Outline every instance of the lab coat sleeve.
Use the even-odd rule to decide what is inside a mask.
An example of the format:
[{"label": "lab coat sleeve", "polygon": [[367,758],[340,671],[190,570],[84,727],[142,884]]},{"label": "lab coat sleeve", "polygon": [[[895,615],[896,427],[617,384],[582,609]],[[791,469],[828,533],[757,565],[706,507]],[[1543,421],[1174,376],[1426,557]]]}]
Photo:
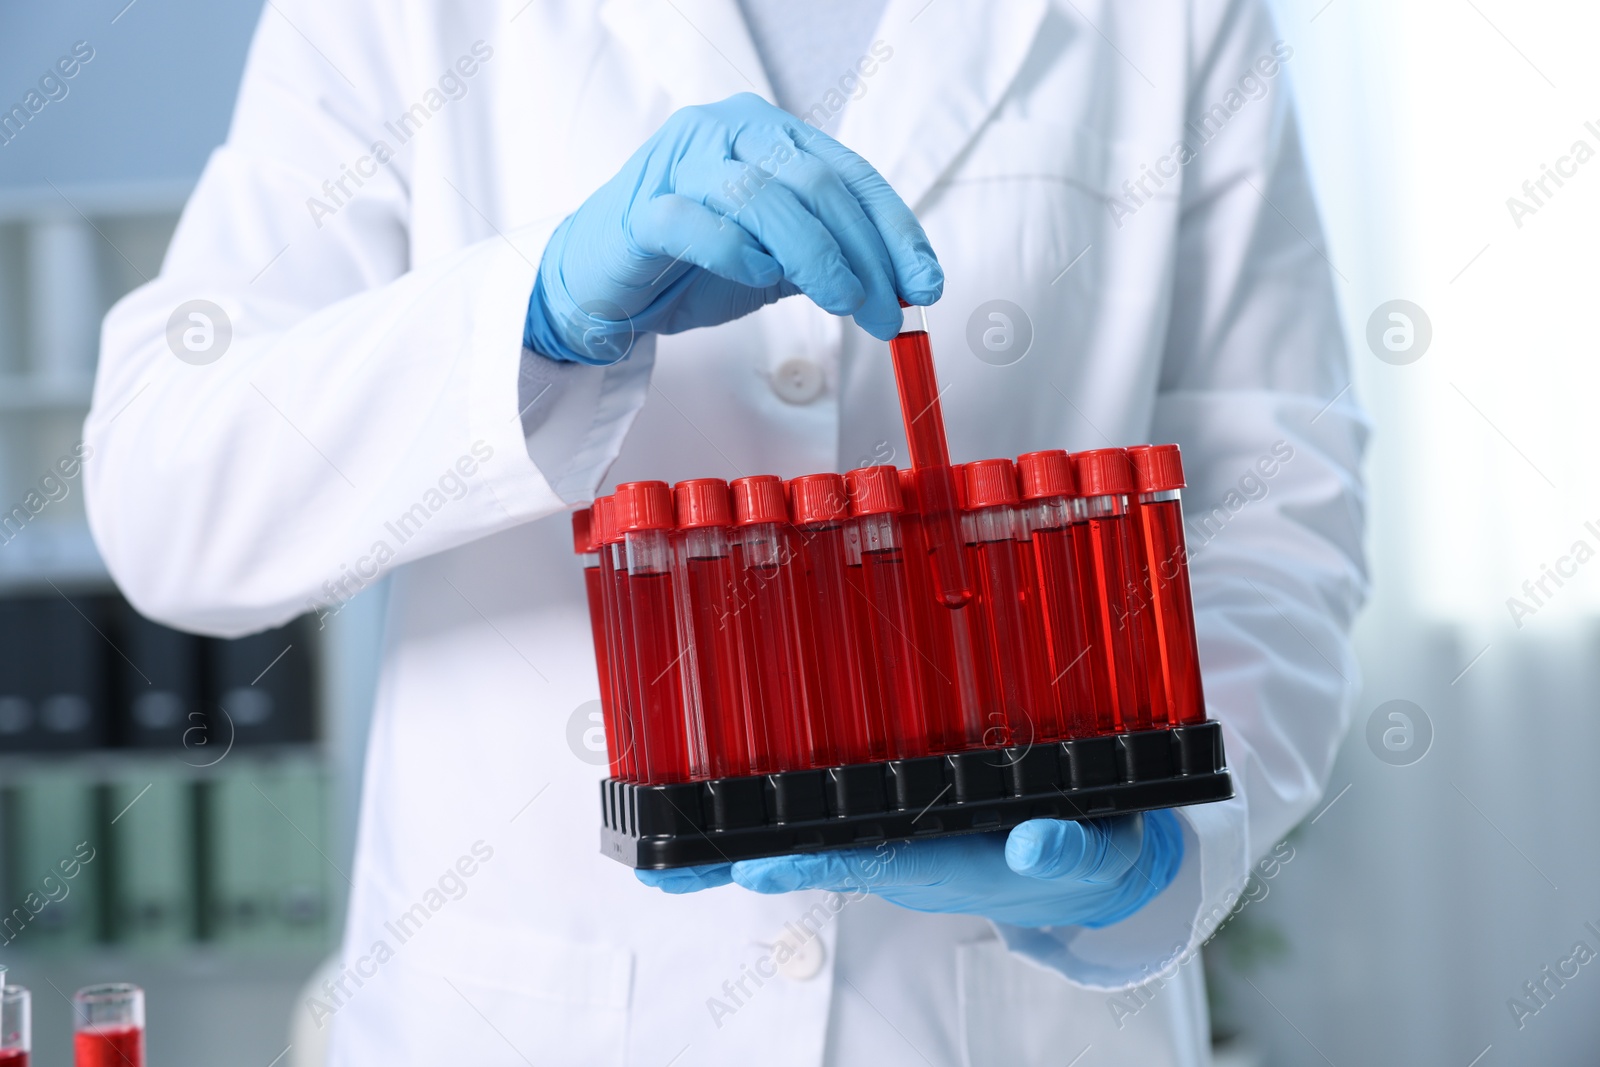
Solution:
[{"label": "lab coat sleeve", "polygon": [[[481,198],[470,182],[421,168],[411,137],[469,137],[482,116],[493,43],[465,39],[442,50],[449,60],[420,59],[414,10],[376,5],[277,0],[266,6],[252,47],[228,140],[211,157],[178,226],[159,276],[118,303],[104,323],[100,367],[85,431],[87,508],[94,537],[116,581],[141,612],[185,628],[230,636],[267,627],[309,610],[333,610],[404,563],[561,510],[592,495],[644,398],[654,352],[648,338],[613,367],[537,366],[520,344],[526,304],[554,217],[501,233],[486,218],[482,234],[455,234],[449,220],[415,215],[412,190]],[[454,253],[415,263],[416,230],[429,227],[432,247],[460,247]],[[543,387],[519,406],[519,379],[531,372]],[[440,93],[441,68],[453,73],[454,98]],[[458,71],[475,66],[479,85]]]},{"label": "lab coat sleeve", "polygon": [[1184,495],[1195,606],[1208,712],[1221,721],[1237,796],[1230,801],[1179,809],[1187,850],[1176,881],[1136,916],[1103,929],[1000,930],[1010,948],[1087,986],[1112,989],[1148,981],[1187,964],[1238,903],[1252,870],[1264,882],[1283,868],[1265,855],[1314,808],[1322,794],[1357,691],[1357,667],[1348,631],[1368,589],[1362,543],[1364,496],[1359,470],[1368,424],[1351,397],[1348,358],[1337,311],[1327,244],[1322,235],[1286,85],[1289,69],[1259,0],[1242,0],[1196,14],[1198,32],[1213,43],[1196,51],[1190,116],[1221,102],[1260,57],[1276,55],[1281,67],[1266,98],[1246,103],[1184,169],[1172,319],[1150,439],[1181,444],[1189,483]]}]

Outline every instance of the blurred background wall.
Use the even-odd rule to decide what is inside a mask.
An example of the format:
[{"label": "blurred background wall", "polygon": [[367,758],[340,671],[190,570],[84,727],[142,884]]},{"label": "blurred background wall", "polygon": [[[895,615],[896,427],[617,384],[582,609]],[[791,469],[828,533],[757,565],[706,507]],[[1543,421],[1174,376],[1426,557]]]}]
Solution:
[{"label": "blurred background wall", "polygon": [[[1355,719],[1322,806],[1294,833],[1207,954],[1218,1029],[1235,1064],[1440,1065],[1591,1064],[1600,1045],[1600,967],[1584,966],[1561,986],[1545,978],[1583,942],[1600,952],[1600,859],[1589,814],[1599,809],[1596,641],[1600,567],[1577,562],[1579,541],[1600,553],[1600,481],[1592,457],[1600,163],[1572,163],[1577,140],[1600,152],[1600,96],[1589,51],[1600,16],[1583,5],[1460,0],[1274,0],[1295,81],[1351,345],[1355,389],[1375,420],[1370,472],[1374,598],[1358,629],[1364,669]],[[383,592],[366,593],[324,630],[306,624],[246,646],[186,642],[132,620],[117,601],[88,539],[77,481],[64,477],[67,492],[0,545],[0,627],[26,636],[55,625],[100,682],[57,693],[15,652],[34,636],[0,639],[0,674],[43,695],[26,724],[0,704],[0,831],[7,907],[37,861],[85,825],[113,845],[87,867],[77,906],[0,946],[16,980],[35,987],[39,1060],[63,1063],[67,1006],[51,991],[119,977],[149,989],[151,1056],[167,1064],[268,1063],[285,1051],[296,989],[337,940]],[[0,102],[8,106],[80,40],[94,51],[67,87],[0,150],[0,504],[21,502],[71,456],[86,405],[99,317],[116,297],[155,272],[183,199],[225,126],[259,2],[97,1],[0,11]],[[107,633],[146,643],[165,690],[203,706],[200,720],[134,707],[157,686],[108,649]],[[280,726],[267,722],[211,766],[231,724],[203,707],[256,706],[271,687]],[[288,880],[227,853],[232,834],[273,843]],[[1536,203],[1522,187],[1546,178]]]}]

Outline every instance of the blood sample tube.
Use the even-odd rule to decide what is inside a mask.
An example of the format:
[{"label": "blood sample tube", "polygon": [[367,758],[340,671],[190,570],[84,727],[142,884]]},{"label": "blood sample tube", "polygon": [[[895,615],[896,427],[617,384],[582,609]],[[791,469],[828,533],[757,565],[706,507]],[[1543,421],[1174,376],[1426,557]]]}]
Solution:
[{"label": "blood sample tube", "polygon": [[718,478],[684,480],[673,487],[677,529],[673,537],[683,646],[689,650],[684,659],[689,668],[690,721],[700,724],[700,733],[691,746],[692,777],[725,777],[751,774],[750,746],[740,672],[738,631],[730,541],[733,518],[727,483]]},{"label": "blood sample tube", "polygon": [[760,475],[737,479],[730,483],[734,506],[733,553],[743,687],[755,774],[805,768],[814,763],[802,654],[800,649],[794,590],[795,551],[783,483],[776,476]]},{"label": "blood sample tube", "polygon": [[790,503],[804,570],[804,581],[800,583],[801,637],[811,696],[811,729],[818,765],[858,763],[885,759],[885,733],[879,705],[868,705],[863,690],[860,643],[855,631],[858,594],[849,579],[845,530],[851,519],[846,481],[838,474],[816,474],[795,478],[788,484]]},{"label": "blood sample tube", "polygon": [[1031,547],[1048,658],[1048,676],[1058,709],[1062,737],[1088,737],[1100,731],[1096,721],[1096,707],[1109,708],[1109,695],[1099,698],[1106,702],[1097,704],[1095,666],[1104,664],[1092,655],[1085,619],[1082,576],[1077,569],[1073,541],[1075,528],[1087,547],[1089,531],[1075,497],[1071,463],[1066,451],[1050,450],[1021,455],[1017,460],[1021,494],[1025,502],[1023,520]]},{"label": "blood sample tube", "polygon": [[4,969],[0,967],[0,1067],[28,1067],[31,1049],[31,999],[29,990],[24,987],[3,984]]},{"label": "blood sample tube", "polygon": [[137,986],[119,983],[87,987],[76,992],[73,998],[75,1067],[144,1067],[144,1032],[145,1020],[143,991]]},{"label": "blood sample tube", "polygon": [[608,746],[614,743],[615,776],[627,781],[640,781],[639,740],[639,702],[632,644],[632,612],[627,587],[626,545],[615,521],[615,497],[598,498],[593,505],[593,533],[600,549],[601,599],[605,633],[606,659],[613,701],[612,734],[608,736]]},{"label": "blood sample tube", "polygon": [[1177,445],[1146,445],[1128,449],[1133,462],[1138,495],[1135,511],[1140,532],[1166,706],[1166,717],[1171,726],[1203,722],[1206,716],[1195,628],[1180,491],[1185,487],[1180,450]]},{"label": "blood sample tube", "polygon": [[1144,647],[1143,630],[1148,601],[1139,586],[1140,564],[1137,553],[1137,531],[1129,516],[1129,501],[1134,489],[1133,469],[1126,450],[1111,448],[1073,454],[1074,472],[1084,506],[1088,531],[1088,566],[1084,571],[1098,591],[1097,616],[1091,620],[1095,641],[1107,666],[1114,726],[1117,731],[1151,729],[1153,722],[1148,671],[1155,668]]},{"label": "blood sample tube", "polygon": [[871,642],[884,710],[888,753],[892,759],[927,755],[930,749],[914,625],[900,525],[903,504],[900,497],[898,475],[894,467],[882,466],[852,470],[846,476],[860,547],[863,583],[868,601]]},{"label": "blood sample tube", "polygon": [[918,486],[924,539],[933,569],[935,595],[949,607],[960,607],[970,599],[971,587],[963,556],[955,474],[951,468],[930,342],[923,309],[903,304],[906,318],[901,332],[889,342],[911,460]]},{"label": "blood sample tube", "polygon": [[615,721],[616,707],[611,688],[611,680],[602,592],[604,580],[600,566],[599,547],[594,536],[592,508],[581,508],[571,514],[574,550],[582,562],[587,602],[590,617],[592,638],[596,656],[603,729],[606,741],[609,770],[612,777],[620,777],[618,733]]},{"label": "blood sample tube", "polygon": [[969,569],[976,591],[976,620],[983,635],[980,643],[988,659],[984,673],[989,683],[990,715],[985,741],[991,745],[1024,745],[1061,736],[1056,705],[1049,686],[1048,659],[1031,550],[1021,532],[1016,468],[1010,459],[988,459],[963,465],[963,535],[969,554]]},{"label": "blood sample tube", "polygon": [[916,472],[910,469],[897,470],[902,502],[901,528],[913,614],[914,635],[922,675],[930,749],[934,753],[954,752],[969,747],[958,692],[959,679],[953,635],[954,612],[936,594],[925,541]]},{"label": "blood sample tube", "polygon": [[665,482],[644,481],[620,484],[615,495],[615,524],[623,535],[627,562],[626,593],[631,614],[635,681],[639,702],[641,778],[651,784],[685,781],[689,776],[688,736],[683,693],[682,658],[677,629],[669,531],[673,528],[672,493]]}]

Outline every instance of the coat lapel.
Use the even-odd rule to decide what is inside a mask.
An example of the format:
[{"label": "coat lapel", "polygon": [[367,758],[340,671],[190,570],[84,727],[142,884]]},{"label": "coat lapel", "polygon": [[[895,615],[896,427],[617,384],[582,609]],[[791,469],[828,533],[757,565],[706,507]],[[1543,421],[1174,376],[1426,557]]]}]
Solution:
[{"label": "coat lapel", "polygon": [[736,0],[606,0],[600,11],[601,21],[629,54],[633,68],[652,77],[671,100],[671,111],[689,105],[713,102],[741,92],[753,92],[772,102],[773,92]]}]

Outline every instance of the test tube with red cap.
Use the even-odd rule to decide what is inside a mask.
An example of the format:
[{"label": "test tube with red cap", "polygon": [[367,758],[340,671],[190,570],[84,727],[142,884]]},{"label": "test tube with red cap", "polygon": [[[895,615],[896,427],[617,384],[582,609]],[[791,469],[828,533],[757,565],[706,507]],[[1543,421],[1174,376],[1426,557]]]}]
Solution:
[{"label": "test tube with red cap", "polygon": [[911,462],[917,483],[924,541],[933,570],[933,589],[939,601],[948,607],[961,607],[971,598],[970,576],[966,572],[961,536],[956,477],[950,463],[941,406],[924,310],[901,302],[906,314],[901,332],[889,342]]},{"label": "test tube with red cap", "polygon": [[614,499],[614,522],[623,535],[627,565],[626,590],[631,610],[633,662],[639,710],[642,779],[653,784],[686,781],[690,774],[688,739],[683,693],[682,658],[676,623],[670,532],[674,527],[671,489],[662,481],[642,481],[619,484]]},{"label": "test tube with red cap", "polygon": [[587,602],[597,663],[603,728],[605,733],[610,774],[614,777],[621,777],[620,748],[617,743],[619,732],[616,724],[617,702],[612,689],[612,678],[609,660],[609,643],[603,599],[604,576],[600,564],[600,547],[595,532],[594,508],[574,510],[571,518],[574,550],[582,562]]},{"label": "test tube with red cap", "polygon": [[118,983],[93,986],[78,990],[72,998],[74,1017],[74,1067],[145,1067],[145,1008],[143,991],[135,985]]},{"label": "test tube with red cap", "polygon": [[[1048,450],[1024,454],[1017,459],[1021,495],[1025,502],[1024,519],[1039,591],[1043,635],[1048,656],[1048,674],[1057,705],[1062,737],[1086,737],[1109,729],[1110,699],[1103,658],[1092,655],[1085,611],[1087,577],[1079,572],[1079,559],[1089,558],[1089,529],[1081,514],[1081,502],[1076,497],[1071,461],[1064,450]],[[1108,720],[1102,727],[1096,713],[1103,710]]]},{"label": "test tube with red cap", "polygon": [[790,536],[787,501],[782,480],[772,475],[756,475],[731,481],[735,525],[733,550],[743,687],[755,773],[769,773],[809,766],[812,760],[809,713],[796,616],[793,575],[795,550]]},{"label": "test tube with red cap", "polygon": [[976,589],[976,619],[982,635],[978,642],[987,658],[984,673],[989,685],[990,706],[985,741],[991,745],[1023,745],[1061,736],[1057,707],[1050,691],[1038,588],[1026,539],[1019,539],[1019,498],[1015,465],[1008,458],[969,462],[960,468],[963,479],[963,534],[969,556],[969,571]]},{"label": "test tube with red cap", "polygon": [[1178,445],[1141,445],[1128,450],[1133,463],[1138,496],[1135,511],[1141,539],[1158,648],[1157,657],[1164,686],[1166,719],[1172,726],[1203,722],[1206,716],[1194,622],[1192,596],[1188,569],[1181,499],[1185,481]]},{"label": "test tube with red cap", "polygon": [[[957,618],[963,609],[950,609],[935,592],[923,525],[916,471],[909,469],[897,470],[902,502],[901,527],[913,613],[914,635],[923,682],[930,750],[935,753],[956,752],[969,746],[962,713],[962,676],[954,637]],[[961,646],[965,656],[967,704],[976,709],[977,699],[969,645]]]},{"label": "test tube with red cap", "polygon": [[916,646],[910,592],[900,524],[903,509],[897,471],[891,466],[879,466],[852,470],[846,477],[862,563],[862,578],[869,607],[870,640],[884,711],[890,758],[905,758],[926,755],[930,750],[919,659],[923,652]]},{"label": "test tube with red cap", "polygon": [[[592,532],[599,551],[600,594],[605,634],[604,657],[613,703],[612,714],[607,723],[609,759],[614,767],[613,776],[629,781],[640,780],[639,725],[639,706],[632,640],[632,609],[627,586],[628,575],[625,543],[615,521],[615,497],[608,496],[597,499],[592,506]],[[601,645],[597,643],[597,660]]]},{"label": "test tube with red cap", "polygon": [[0,966],[0,1067],[28,1067],[31,1051],[31,997],[28,988],[4,983],[4,968]]},{"label": "test tube with red cap", "polygon": [[851,518],[846,484],[842,476],[829,473],[799,476],[787,484],[804,581],[797,583],[802,650],[810,691],[811,732],[815,766],[865,762],[884,759],[885,738],[878,704],[868,705],[863,691],[860,647],[855,630],[856,594],[848,577],[845,532]]},{"label": "test tube with red cap", "polygon": [[1088,559],[1080,571],[1098,593],[1090,621],[1099,654],[1104,657],[1111,686],[1111,706],[1116,730],[1150,729],[1153,725],[1152,709],[1142,628],[1148,601],[1142,589],[1136,529],[1129,516],[1130,496],[1135,492],[1132,463],[1125,449],[1109,448],[1073,454],[1074,472],[1083,502],[1088,530]]},{"label": "test tube with red cap", "polygon": [[691,683],[685,688],[690,704],[689,722],[700,724],[691,759],[694,778],[734,776],[751,774],[750,742],[740,668],[737,608],[730,541],[733,516],[728,484],[719,478],[682,480],[673,488],[677,529],[673,537],[683,645]]}]

